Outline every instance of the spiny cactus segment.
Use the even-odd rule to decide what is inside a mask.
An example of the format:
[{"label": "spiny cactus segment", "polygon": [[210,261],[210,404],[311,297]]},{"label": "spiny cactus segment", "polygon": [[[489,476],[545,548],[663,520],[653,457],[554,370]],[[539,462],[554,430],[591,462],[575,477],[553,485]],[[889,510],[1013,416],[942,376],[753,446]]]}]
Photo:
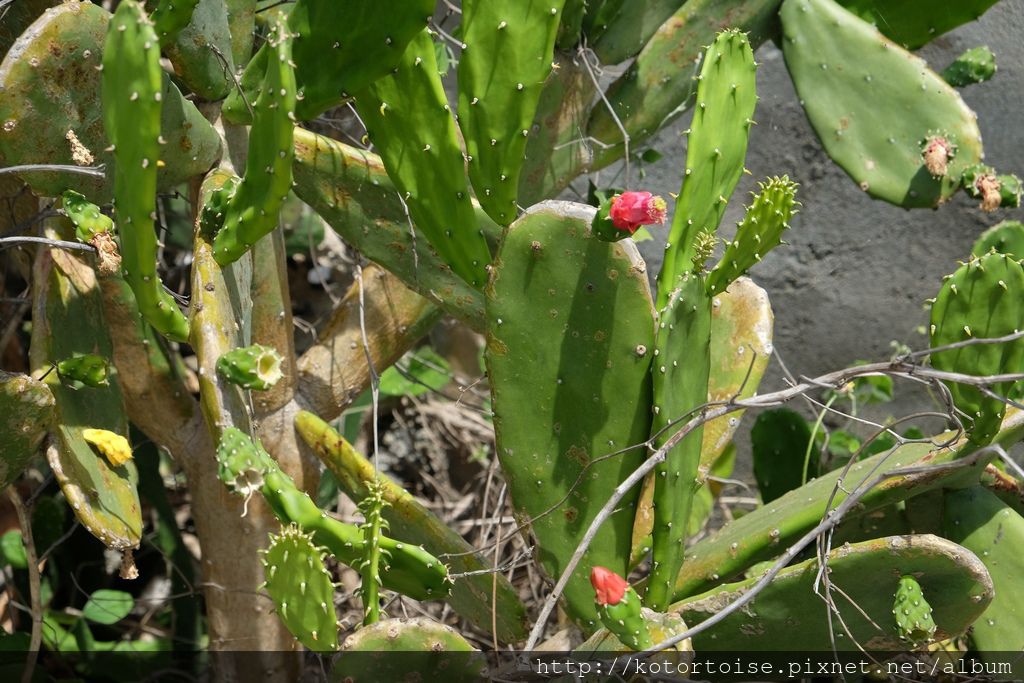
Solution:
[{"label": "spiny cactus segment", "polygon": [[797,184],[789,180],[788,176],[772,178],[759,184],[760,192],[756,194],[742,221],[738,225],[734,239],[726,244],[726,249],[721,260],[708,276],[708,289],[712,295],[720,293],[758,262],[772,249],[781,244],[782,233],[790,227],[788,222],[796,212],[797,203],[795,199]]},{"label": "spiny cactus segment", "polygon": [[649,649],[654,644],[648,632],[644,619],[641,614],[641,601],[634,589],[619,575],[605,567],[595,566],[591,572],[590,580],[595,592],[595,603],[602,622],[606,628],[618,637],[621,642],[634,650],[640,651]]},{"label": "spiny cactus segment", "polygon": [[666,248],[664,265],[659,275],[657,305],[663,308],[678,278],[691,268],[695,251],[695,238],[699,233],[715,234],[730,197],[743,172],[749,134],[757,98],[755,91],[756,66],[749,41],[746,34],[733,30],[720,33],[706,51],[698,80],[695,114],[688,134],[686,167]]},{"label": "spiny cactus segment", "polygon": [[151,18],[156,34],[159,38],[161,46],[167,46],[173,43],[179,32],[189,24],[194,11],[200,0],[150,0],[149,5],[156,5],[151,11]]},{"label": "spiny cactus segment", "polygon": [[81,241],[87,243],[97,234],[103,232],[111,232],[113,228],[113,221],[107,216],[103,214],[98,206],[88,201],[85,196],[72,190],[66,190],[62,195],[62,207],[76,229],[76,237]]},{"label": "spiny cactus segment", "polygon": [[380,543],[381,536],[389,530],[389,525],[382,513],[387,504],[383,497],[382,484],[375,480],[368,485],[368,495],[357,505],[364,516],[364,523],[360,526],[364,543],[365,555],[359,566],[361,578],[360,594],[363,602],[364,614],[364,626],[375,623],[380,620],[380,595],[381,579],[379,570],[382,565],[386,566],[389,558],[387,551],[382,551]]},{"label": "spiny cactus segment", "polygon": [[265,576],[265,588],[273,600],[276,611],[291,633],[306,647],[319,653],[338,650],[338,625],[333,603],[335,585],[324,563],[325,549],[316,545],[311,536],[293,524],[287,526],[277,535],[271,534],[271,542],[262,559]]},{"label": "spiny cactus segment", "polygon": [[[946,279],[931,309],[930,343],[933,348],[974,339],[1005,337],[1019,331],[1024,317],[1024,270],[1019,262],[1010,256],[993,252],[971,259]],[[1017,372],[1024,362],[1024,339],[995,344],[972,344],[931,354],[931,365],[940,370],[977,376],[986,376]],[[946,382],[956,407],[965,414],[963,421],[971,442],[980,446],[987,444],[997,432],[1006,409],[1005,403],[974,386],[955,382]],[[1013,382],[1002,382],[989,387],[999,396],[1006,396]]]},{"label": "spiny cactus segment", "polygon": [[279,212],[291,188],[292,174],[294,111],[296,103],[296,85],[292,55],[292,36],[280,22],[268,39],[269,55],[263,87],[253,106],[254,114],[245,173],[225,206],[223,226],[214,239],[214,258],[222,266],[236,261],[260,239],[277,227]]},{"label": "spiny cactus segment", "polygon": [[164,289],[157,272],[157,243],[155,230],[157,173],[162,139],[160,135],[160,116],[162,96],[162,76],[158,41],[152,25],[136,0],[124,0],[111,20],[103,55],[102,92],[104,127],[114,148],[115,166],[115,209],[120,233],[123,274],[134,293],[141,313],[158,331],[174,341],[185,342],[188,338],[188,322],[173,298]]},{"label": "spiny cactus segment", "polygon": [[933,618],[931,606],[925,598],[921,587],[915,578],[910,575],[904,575],[899,580],[892,611],[896,621],[898,634],[902,638],[916,644],[925,643],[933,637],[937,628]]},{"label": "spiny cactus segment", "polygon": [[[359,629],[345,639],[341,648],[343,653],[366,653],[362,656],[340,656],[332,673],[332,680],[356,683],[376,683],[380,681],[450,681],[454,683],[467,683],[484,679],[484,658],[463,654],[455,656],[451,653],[471,653],[476,651],[455,629],[425,617],[387,619]],[[397,657],[379,656],[391,652],[402,653]]]},{"label": "spiny cactus segment", "polygon": [[463,49],[458,68],[459,90],[458,115],[466,146],[469,174],[478,199],[489,216],[501,225],[509,225],[519,212],[516,200],[524,153],[543,84],[551,70],[554,44],[565,0],[550,0],[546,2],[510,3],[487,0],[466,0],[462,7],[462,31]]},{"label": "spiny cactus segment", "polygon": [[58,361],[56,368],[59,378],[74,388],[85,386],[96,388],[109,385],[108,378],[109,364],[106,358],[96,354],[86,354],[76,353],[69,357]]},{"label": "spiny cactus segment", "polygon": [[999,253],[1010,255],[1019,260],[1024,258],[1024,223],[1012,220],[1008,220],[999,223],[985,231],[976,241],[972,249],[972,255],[979,257],[984,255],[993,250]]},{"label": "spiny cactus segment", "polygon": [[55,414],[55,399],[46,385],[26,375],[9,373],[0,370],[0,415],[5,416],[0,422],[0,443],[6,444],[0,455],[0,488],[5,487],[21,475],[24,469],[39,447]]},{"label": "spiny cactus segment", "polygon": [[983,164],[977,164],[966,169],[963,174],[962,185],[969,195],[980,200],[979,208],[986,212],[992,212],[999,208],[1016,208],[1020,206],[1021,198],[1021,181],[1017,176],[1010,174],[999,174],[990,166]]},{"label": "spiny cactus segment", "polygon": [[989,80],[995,75],[997,68],[995,56],[987,46],[979,46],[966,51],[950,64],[941,74],[944,80],[952,86],[961,88]]},{"label": "spiny cactus segment", "polygon": [[217,362],[217,371],[229,381],[245,389],[263,391],[270,389],[282,376],[282,358],[275,348],[257,344],[251,346],[232,350],[222,355]]}]

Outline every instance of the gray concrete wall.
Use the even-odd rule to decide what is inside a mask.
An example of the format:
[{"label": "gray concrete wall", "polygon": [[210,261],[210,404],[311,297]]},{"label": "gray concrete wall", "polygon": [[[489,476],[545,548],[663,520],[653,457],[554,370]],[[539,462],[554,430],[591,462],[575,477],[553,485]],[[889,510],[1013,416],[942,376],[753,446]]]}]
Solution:
[{"label": "gray concrete wall", "polygon": [[[975,237],[990,225],[1009,217],[1024,220],[1024,210],[983,214],[964,193],[938,210],[904,210],[869,198],[824,153],[799,104],[779,50],[767,44],[757,52],[759,101],[747,164],[753,175],[744,178],[735,196],[746,201],[759,178],[786,173],[800,183],[799,198],[803,206],[786,238],[790,244],[776,249],[750,273],[770,293],[776,316],[776,348],[794,373],[812,375],[847,365],[858,359],[882,359],[890,355],[890,339],[921,349],[928,342],[917,330],[928,321],[922,302],[935,295],[943,277],[966,256]],[[994,80],[962,90],[965,101],[977,112],[985,143],[986,161],[999,169],[1024,175],[1024,0],[1003,0],[976,21],[941,37],[918,53],[939,71],[967,48],[987,43],[995,53],[999,67]],[[665,157],[649,168],[642,187],[664,195],[678,191],[685,151],[686,117],[670,125],[653,144]],[[659,265],[663,240],[640,244],[653,272]],[[731,237],[733,224],[742,216],[742,207],[734,200],[727,213],[723,233]],[[777,372],[773,372],[763,388],[779,385]]]}]

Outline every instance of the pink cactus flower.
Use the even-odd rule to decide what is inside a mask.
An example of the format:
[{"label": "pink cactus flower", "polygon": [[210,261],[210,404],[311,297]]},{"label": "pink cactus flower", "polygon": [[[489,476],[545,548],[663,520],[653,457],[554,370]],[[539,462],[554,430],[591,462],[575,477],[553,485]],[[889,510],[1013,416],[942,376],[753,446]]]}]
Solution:
[{"label": "pink cactus flower", "polygon": [[616,605],[621,601],[628,587],[626,580],[614,572],[602,566],[594,566],[591,573],[590,579],[596,593],[596,602],[601,605]]},{"label": "pink cactus flower", "polygon": [[632,235],[641,225],[660,224],[665,223],[667,212],[667,205],[664,199],[645,191],[628,191],[612,197],[609,214],[616,229],[627,231]]}]

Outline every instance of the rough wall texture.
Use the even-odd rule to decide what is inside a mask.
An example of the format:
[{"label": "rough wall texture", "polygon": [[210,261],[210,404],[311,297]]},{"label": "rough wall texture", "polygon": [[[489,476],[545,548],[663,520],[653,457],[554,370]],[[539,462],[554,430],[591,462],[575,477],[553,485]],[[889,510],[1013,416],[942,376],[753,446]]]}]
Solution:
[{"label": "rough wall texture", "polygon": [[[920,349],[927,341],[917,330],[928,321],[922,302],[936,293],[943,275],[953,271],[981,230],[1006,218],[1024,219],[1024,210],[982,214],[974,201],[962,194],[940,209],[907,211],[869,198],[825,155],[797,100],[780,51],[771,44],[759,49],[759,101],[747,164],[753,175],[744,178],[725,217],[723,234],[731,237],[732,227],[743,211],[736,199],[746,200],[759,178],[786,173],[801,184],[798,198],[804,204],[786,238],[790,245],[777,248],[751,274],[769,292],[776,314],[776,348],[793,373],[812,376],[859,360],[888,358],[891,339]],[[1024,0],[1003,0],[980,19],[941,37],[918,53],[939,71],[967,48],[987,43],[995,53],[1000,68],[994,80],[962,90],[966,103],[977,111],[984,136],[987,163],[1024,176]],[[684,149],[688,116],[670,125],[652,145],[665,156],[649,169],[642,187],[665,194],[678,192]],[[659,268],[663,241],[640,244],[653,273]],[[780,386],[776,365],[762,387]],[[902,409],[922,402],[906,396]]]}]

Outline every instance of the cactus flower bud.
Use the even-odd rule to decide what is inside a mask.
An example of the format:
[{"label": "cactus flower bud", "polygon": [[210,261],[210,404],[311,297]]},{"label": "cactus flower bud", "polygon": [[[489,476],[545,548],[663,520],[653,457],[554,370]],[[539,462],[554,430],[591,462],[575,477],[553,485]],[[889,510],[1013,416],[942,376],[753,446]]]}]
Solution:
[{"label": "cactus flower bud", "polygon": [[596,593],[596,602],[600,605],[616,605],[621,601],[628,587],[626,580],[614,572],[602,566],[593,566],[590,579]]},{"label": "cactus flower bud", "polygon": [[609,215],[615,227],[620,230],[626,231],[630,234],[634,233],[641,225],[660,224],[665,222],[667,213],[667,205],[664,199],[645,191],[640,192],[628,191],[612,197],[610,206]]}]

